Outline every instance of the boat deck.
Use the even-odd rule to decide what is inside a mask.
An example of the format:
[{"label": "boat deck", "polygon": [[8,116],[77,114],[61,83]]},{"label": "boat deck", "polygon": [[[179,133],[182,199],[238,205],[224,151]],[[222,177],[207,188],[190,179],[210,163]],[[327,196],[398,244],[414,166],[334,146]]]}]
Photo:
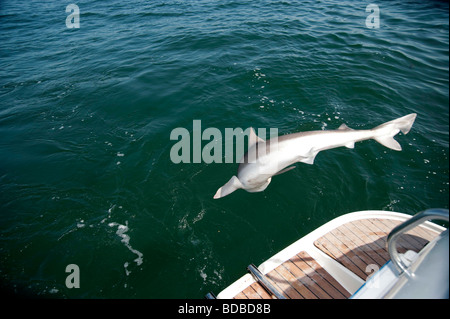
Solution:
[{"label": "boat deck", "polygon": [[[366,219],[347,223],[328,233],[314,242],[316,247],[347,268],[364,280],[371,274],[374,267],[381,268],[390,258],[387,249],[387,237],[391,230],[402,222],[385,219]],[[400,239],[398,249],[399,253],[405,253],[408,249],[417,253],[430,241],[439,234],[420,226],[408,232]]]},{"label": "boat deck", "polygon": [[[277,291],[286,299],[341,299],[348,298],[366,281],[368,277],[388,262],[390,258],[387,249],[387,237],[391,230],[411,216],[397,213],[383,214],[379,212],[376,214],[364,213],[363,217],[355,215],[344,222],[337,222],[324,228],[322,227],[287,248],[264,263],[258,268]],[[219,294],[218,298],[253,299],[270,299],[275,297],[260,283],[248,274]],[[402,236],[397,246],[400,254],[410,250],[418,252],[444,229],[440,226],[428,222],[411,230]]]},{"label": "boat deck", "polygon": [[[276,268],[266,275],[268,279],[272,281],[286,299],[341,299],[348,298],[350,295],[347,290],[343,287],[309,255],[304,250],[291,258]],[[238,299],[270,299],[272,298],[262,286],[256,281],[233,298]]]}]

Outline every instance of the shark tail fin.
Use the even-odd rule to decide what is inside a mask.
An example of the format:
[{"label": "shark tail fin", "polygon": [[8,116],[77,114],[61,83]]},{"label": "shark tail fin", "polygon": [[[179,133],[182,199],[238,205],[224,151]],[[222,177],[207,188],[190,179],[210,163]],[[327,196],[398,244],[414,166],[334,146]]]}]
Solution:
[{"label": "shark tail fin", "polygon": [[217,199],[228,195],[238,189],[243,188],[243,186],[242,184],[236,176],[233,176],[225,185],[218,189],[215,195],[214,194],[214,199]]},{"label": "shark tail fin", "polygon": [[374,139],[381,144],[389,148],[394,150],[401,151],[402,149],[401,145],[393,137],[401,131],[403,134],[407,134],[410,130],[414,122],[417,115],[416,113],[413,113],[402,117],[385,123],[380,125],[373,129],[375,133]]}]

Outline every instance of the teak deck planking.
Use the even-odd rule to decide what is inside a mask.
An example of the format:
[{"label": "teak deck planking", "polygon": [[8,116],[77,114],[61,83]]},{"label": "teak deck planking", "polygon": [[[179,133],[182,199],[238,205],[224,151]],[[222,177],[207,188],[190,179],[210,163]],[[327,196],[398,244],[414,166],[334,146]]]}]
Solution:
[{"label": "teak deck planking", "polygon": [[[382,266],[390,259],[386,246],[388,233],[401,222],[396,220],[371,218],[349,222],[329,232],[315,241],[314,246],[347,268],[365,281],[373,271]],[[301,251],[265,275],[277,289],[288,299],[341,299],[350,297],[350,293],[343,287],[305,251]],[[419,251],[438,234],[420,226],[404,234],[398,242],[398,250],[402,253],[408,250]],[[234,299],[271,299],[272,297],[259,283],[255,282],[236,295]]]}]

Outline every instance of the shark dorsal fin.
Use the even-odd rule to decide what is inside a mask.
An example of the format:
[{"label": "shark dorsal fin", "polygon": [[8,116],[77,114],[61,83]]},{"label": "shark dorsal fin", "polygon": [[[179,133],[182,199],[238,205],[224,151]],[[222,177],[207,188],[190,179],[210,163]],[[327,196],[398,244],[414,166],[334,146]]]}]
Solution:
[{"label": "shark dorsal fin", "polygon": [[338,129],[339,130],[354,130],[350,128],[346,125],[346,124],[342,124]]},{"label": "shark dorsal fin", "polygon": [[257,136],[253,128],[251,127],[250,126],[249,135],[249,143],[248,148],[252,147],[254,145],[260,142],[266,142],[263,139]]}]

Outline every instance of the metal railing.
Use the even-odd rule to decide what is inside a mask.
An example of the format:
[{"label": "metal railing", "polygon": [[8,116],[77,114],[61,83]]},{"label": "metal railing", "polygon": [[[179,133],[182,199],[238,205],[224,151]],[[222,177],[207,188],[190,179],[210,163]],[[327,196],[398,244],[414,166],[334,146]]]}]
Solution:
[{"label": "metal railing", "polygon": [[260,271],[254,264],[250,264],[247,268],[247,269],[251,274],[257,282],[259,282],[264,289],[270,294],[278,299],[286,299],[282,294]]},{"label": "metal railing", "polygon": [[426,221],[433,220],[438,220],[449,221],[449,210],[445,209],[428,209],[418,213],[408,220],[394,228],[389,234],[387,239],[388,251],[391,257],[392,262],[396,268],[400,273],[407,272],[408,265],[405,264],[397,250],[396,244],[398,239],[401,235],[405,233]]}]

